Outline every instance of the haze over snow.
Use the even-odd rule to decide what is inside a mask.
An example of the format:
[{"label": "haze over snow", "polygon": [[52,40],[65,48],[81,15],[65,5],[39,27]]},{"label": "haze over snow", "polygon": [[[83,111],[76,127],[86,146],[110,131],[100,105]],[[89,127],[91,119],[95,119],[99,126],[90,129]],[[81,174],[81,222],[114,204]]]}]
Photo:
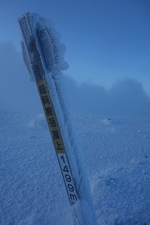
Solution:
[{"label": "haze over snow", "polygon": [[[72,111],[75,113],[91,113],[112,116],[139,117],[143,117],[150,118],[150,98],[144,89],[141,83],[136,79],[126,77],[116,81],[107,91],[104,87],[87,82],[84,82],[80,84],[75,80],[68,76],[64,75],[64,82],[65,86],[68,91],[68,97],[72,107]],[[4,41],[0,43],[0,77],[1,81],[0,96],[0,108],[3,109],[13,111],[31,112],[35,112],[39,113],[43,111],[41,105],[36,88],[35,83],[29,81],[27,72],[22,59],[21,53],[17,51],[13,43]]]}]

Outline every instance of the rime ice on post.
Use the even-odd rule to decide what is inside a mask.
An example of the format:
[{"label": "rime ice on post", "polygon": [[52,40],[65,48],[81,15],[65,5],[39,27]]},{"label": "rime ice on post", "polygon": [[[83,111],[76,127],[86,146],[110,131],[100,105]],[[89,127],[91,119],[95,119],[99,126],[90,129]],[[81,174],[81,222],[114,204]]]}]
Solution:
[{"label": "rime ice on post", "polygon": [[65,46],[60,43],[60,36],[54,29],[52,22],[34,13],[30,13],[28,12],[19,18],[19,22],[24,40],[21,43],[24,61],[27,67],[31,79],[36,81],[37,86],[41,100],[45,114],[49,128],[53,142],[63,178],[65,185],[69,201],[72,208],[75,224],[90,225],[95,225],[97,224],[89,185],[81,153],[79,153],[79,148],[75,132],[74,131],[65,101],[63,88],[61,80],[62,78],[62,70],[66,69],[68,66],[66,62],[64,62],[63,55],[65,51]]}]

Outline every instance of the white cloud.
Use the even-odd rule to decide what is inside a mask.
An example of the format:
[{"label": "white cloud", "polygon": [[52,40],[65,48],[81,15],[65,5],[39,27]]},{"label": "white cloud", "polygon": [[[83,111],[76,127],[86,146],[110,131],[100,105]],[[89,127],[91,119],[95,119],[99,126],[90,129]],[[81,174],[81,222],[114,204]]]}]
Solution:
[{"label": "white cloud", "polygon": [[147,94],[144,90],[142,84],[135,79],[129,78],[124,78],[115,82],[113,86],[106,92],[105,88],[99,85],[94,85],[87,83],[83,83],[79,86],[71,77],[66,77],[66,87],[68,87],[68,92],[70,97],[70,101],[72,101],[72,108],[74,112],[83,113],[81,112],[88,113],[92,113],[111,116],[132,117],[150,117],[150,99]]}]

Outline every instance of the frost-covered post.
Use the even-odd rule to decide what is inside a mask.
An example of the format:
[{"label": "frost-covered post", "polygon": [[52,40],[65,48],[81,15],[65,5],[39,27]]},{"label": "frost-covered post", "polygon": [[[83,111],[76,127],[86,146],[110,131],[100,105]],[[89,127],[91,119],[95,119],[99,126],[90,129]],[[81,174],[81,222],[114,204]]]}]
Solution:
[{"label": "frost-covered post", "polygon": [[54,30],[52,22],[34,13],[30,13],[28,12],[19,18],[19,22],[24,40],[21,43],[22,47],[23,57],[29,73],[32,80],[35,80],[39,93],[49,128],[60,167],[62,175],[65,185],[69,201],[72,208],[75,224],[79,225],[96,225],[97,223],[95,218],[95,214],[90,191],[89,184],[81,156],[73,128],[72,127],[71,120],[64,99],[64,94],[61,80],[62,78],[62,70],[66,69],[67,65],[63,60],[63,56],[65,48],[60,42],[60,35]]}]

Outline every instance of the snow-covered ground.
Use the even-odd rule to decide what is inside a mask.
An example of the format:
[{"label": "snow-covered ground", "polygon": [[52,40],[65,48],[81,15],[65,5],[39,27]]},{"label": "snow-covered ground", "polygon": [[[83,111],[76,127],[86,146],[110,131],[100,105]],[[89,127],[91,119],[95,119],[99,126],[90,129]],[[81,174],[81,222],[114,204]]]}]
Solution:
[{"label": "snow-covered ground", "polygon": [[[99,225],[150,225],[150,119],[111,118],[94,115],[78,114],[73,117],[76,122],[78,134],[78,138],[81,144],[81,148],[84,153],[84,158],[91,187],[98,224]],[[71,212],[65,189],[48,129],[45,118],[43,114],[29,114],[8,112],[0,110],[0,225],[73,225]]]}]

